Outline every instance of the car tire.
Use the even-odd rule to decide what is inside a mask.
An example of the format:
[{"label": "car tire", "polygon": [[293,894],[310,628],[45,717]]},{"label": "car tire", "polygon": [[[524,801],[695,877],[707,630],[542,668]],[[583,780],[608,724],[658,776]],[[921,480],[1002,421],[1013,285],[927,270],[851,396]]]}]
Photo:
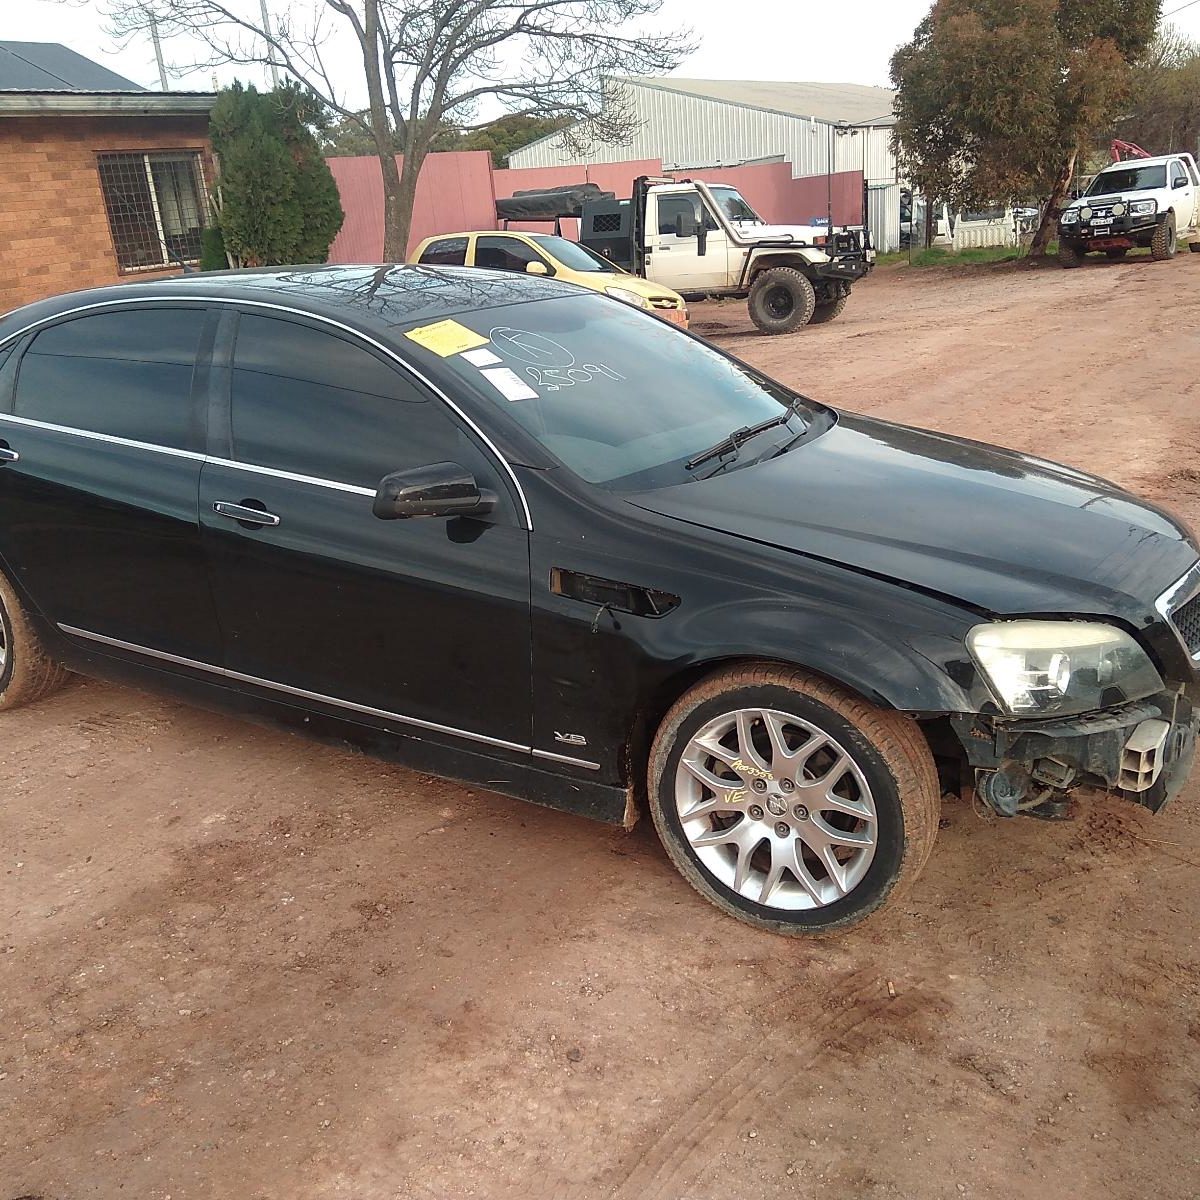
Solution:
[{"label": "car tire", "polygon": [[40,700],[60,688],[70,675],[49,655],[9,580],[0,573],[0,712]]},{"label": "car tire", "polygon": [[1057,253],[1057,260],[1062,268],[1074,268],[1080,266],[1082,259],[1082,255],[1075,247],[1068,243],[1060,240]]},{"label": "car tire", "polygon": [[816,306],[815,292],[811,283],[798,269],[787,267],[776,267],[762,271],[753,282],[748,300],[749,313],[756,327],[765,334],[783,334],[792,332],[810,323]]},{"label": "car tire", "polygon": [[1194,238],[1188,242],[1188,248],[1191,253],[1200,253],[1200,238]]},{"label": "car tire", "polygon": [[669,858],[693,887],[724,912],[756,927],[791,936],[821,935],[854,925],[897,904],[918,876],[934,847],[940,812],[940,790],[932,755],[915,722],[872,705],[833,684],[797,669],[767,663],[723,669],[690,689],[666,714],[653,741],[648,768],[648,795],[653,820]]},{"label": "car tire", "polygon": [[1175,218],[1172,213],[1168,213],[1166,217],[1155,229],[1151,242],[1151,256],[1154,261],[1165,261],[1173,258],[1176,254],[1178,245]]},{"label": "car tire", "polygon": [[834,301],[816,305],[809,323],[814,324],[826,323],[835,319],[842,313],[846,306],[848,299],[848,294],[843,294]]},{"label": "car tire", "polygon": [[1128,252],[1128,247],[1119,247],[1117,248],[1111,248],[1105,251],[1106,258],[1112,261],[1118,261],[1124,259]]}]

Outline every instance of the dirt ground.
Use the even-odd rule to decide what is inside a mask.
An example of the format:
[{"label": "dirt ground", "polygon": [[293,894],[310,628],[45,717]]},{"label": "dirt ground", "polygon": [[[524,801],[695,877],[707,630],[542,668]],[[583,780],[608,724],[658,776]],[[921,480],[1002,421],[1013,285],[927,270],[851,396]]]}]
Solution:
[{"label": "dirt ground", "polygon": [[[951,803],[935,853],[907,908],[886,926],[812,945],[755,932],[718,913],[675,876],[646,823],[629,835],[115,687],[79,683],[42,705],[3,717],[0,747],[0,1198],[457,1200],[727,1200],[787,1198],[1179,1198],[1200,1196],[1200,778],[1159,818],[1119,802],[1089,796],[1073,823],[1004,822]],[[1167,263],[1100,263],[1075,271],[882,271],[858,288],[842,320],[783,339],[755,337],[740,305],[698,307],[697,326],[802,390],[840,406],[1046,454],[1115,479],[1200,521],[1200,255]]]}]

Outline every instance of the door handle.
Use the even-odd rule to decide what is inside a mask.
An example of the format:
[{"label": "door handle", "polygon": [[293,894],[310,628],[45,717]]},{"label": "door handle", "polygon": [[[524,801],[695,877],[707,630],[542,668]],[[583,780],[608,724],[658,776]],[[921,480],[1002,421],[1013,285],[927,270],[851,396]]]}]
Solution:
[{"label": "door handle", "polygon": [[0,465],[19,461],[20,456],[18,452],[4,445],[0,445]]},{"label": "door handle", "polygon": [[246,524],[274,527],[280,525],[280,517],[250,503],[237,503],[221,501],[215,501],[212,508],[216,514]]}]

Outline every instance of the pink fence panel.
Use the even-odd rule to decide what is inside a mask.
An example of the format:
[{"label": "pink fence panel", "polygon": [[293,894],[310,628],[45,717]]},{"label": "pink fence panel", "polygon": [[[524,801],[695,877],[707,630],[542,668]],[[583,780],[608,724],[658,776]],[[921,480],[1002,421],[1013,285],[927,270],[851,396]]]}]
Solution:
[{"label": "pink fence panel", "polygon": [[382,177],[377,159],[369,157],[336,157],[327,160],[337,186],[345,216],[344,222],[330,249],[329,259],[330,263],[376,263],[382,260],[384,203]]},{"label": "pink fence panel", "polygon": [[[496,228],[490,154],[485,151],[436,153],[427,156],[418,182],[408,249],[409,253],[424,238],[438,233]],[[372,157],[341,157],[327,159],[337,185],[345,215],[344,225],[330,248],[330,263],[380,262],[383,254],[383,186],[378,161]]]},{"label": "pink fence panel", "polygon": [[726,183],[735,185],[759,215],[769,222],[779,224],[811,224],[816,219],[824,220],[828,213],[831,195],[834,225],[858,225],[863,223],[863,177],[861,172],[840,172],[831,176],[793,177],[788,163],[769,163],[727,168],[715,168],[686,173],[673,173],[681,178],[688,174],[710,183]]}]

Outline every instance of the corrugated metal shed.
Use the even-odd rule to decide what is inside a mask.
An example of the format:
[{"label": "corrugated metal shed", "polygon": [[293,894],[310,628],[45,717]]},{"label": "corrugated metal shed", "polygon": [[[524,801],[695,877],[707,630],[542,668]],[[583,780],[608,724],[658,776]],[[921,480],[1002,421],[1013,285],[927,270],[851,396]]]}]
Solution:
[{"label": "corrugated metal shed", "polygon": [[147,90],[61,44],[17,41],[0,41],[0,90],[28,92],[92,91],[103,92],[139,92]]},{"label": "corrugated metal shed", "polygon": [[870,188],[887,190],[871,197],[871,227],[876,246],[881,250],[898,248],[900,172],[891,143],[893,93],[887,89],[851,84],[792,83],[632,77],[612,81],[610,86],[624,90],[638,124],[627,141],[617,144],[595,144],[582,154],[567,147],[561,133],[552,134],[512,153],[510,167],[582,166],[589,162],[661,158],[665,170],[698,171],[778,158],[790,164],[793,178],[861,170]]}]

